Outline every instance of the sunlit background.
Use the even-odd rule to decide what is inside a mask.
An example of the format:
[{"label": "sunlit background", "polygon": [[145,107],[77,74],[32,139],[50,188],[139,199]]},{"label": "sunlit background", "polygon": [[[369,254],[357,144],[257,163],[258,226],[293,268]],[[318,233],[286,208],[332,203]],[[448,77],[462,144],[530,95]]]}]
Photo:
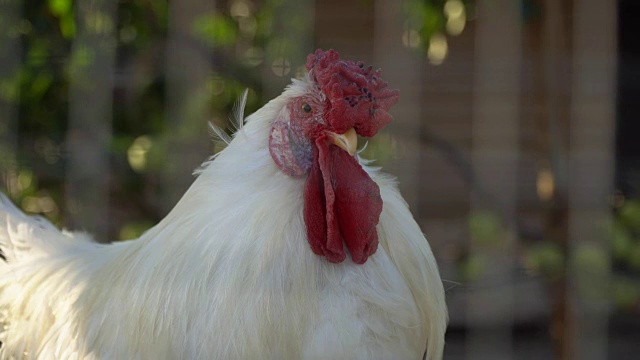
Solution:
[{"label": "sunlit background", "polygon": [[0,0],[0,189],[27,212],[43,214],[57,225],[94,233],[101,242],[135,238],[166,215],[193,180],[192,171],[218,149],[206,133],[208,120],[225,127],[234,102],[245,88],[249,89],[247,112],[252,112],[280,93],[290,80],[302,71],[306,55],[319,47],[336,49],[345,58],[361,60],[382,68],[385,80],[402,91],[400,103],[391,111],[397,120],[370,142],[364,153],[399,178],[402,192],[433,248],[445,280],[451,316],[444,359],[637,359],[640,352],[640,164],[640,119],[640,42],[634,32],[640,6],[632,0],[243,0],[127,0]]}]

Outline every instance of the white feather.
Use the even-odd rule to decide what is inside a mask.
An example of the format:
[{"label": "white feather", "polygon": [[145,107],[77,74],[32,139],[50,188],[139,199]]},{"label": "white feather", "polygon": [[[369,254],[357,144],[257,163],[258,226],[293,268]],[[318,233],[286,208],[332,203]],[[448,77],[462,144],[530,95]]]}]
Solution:
[{"label": "white feather", "polygon": [[225,147],[229,145],[232,139],[223,129],[211,122],[209,122],[208,127],[209,134],[212,138],[214,142],[221,147]]},{"label": "white feather", "polygon": [[[198,175],[216,158],[220,151],[227,147],[232,142],[232,137],[222,128],[216,125],[212,122],[209,122],[208,127],[208,131],[215,145],[216,150],[219,150],[199,167],[194,170],[194,175]],[[245,89],[242,94],[235,103],[232,112],[232,116],[230,117],[231,129],[237,134],[244,126],[244,111],[246,104],[248,93],[248,89]]]},{"label": "white feather", "polygon": [[48,225],[40,232],[37,220],[25,216],[4,200],[0,205],[0,246],[10,250],[8,263],[0,269],[0,316],[5,329],[0,335],[3,345],[0,358],[153,359],[328,359],[420,359],[428,343],[428,359],[441,358],[447,316],[443,288],[431,250],[392,179],[373,169],[365,168],[380,187],[384,206],[378,226],[380,249],[362,266],[348,260],[334,265],[313,254],[307,242],[303,215],[304,179],[289,177],[279,170],[270,157],[268,146],[269,125],[290,98],[307,92],[308,81],[296,81],[283,94],[249,117],[227,148],[203,168],[198,178],[168,216],[136,241],[101,245],[85,241],[74,241],[72,234],[62,234]]},{"label": "white feather", "polygon": [[[244,111],[246,104],[248,93],[248,89],[245,89],[242,94],[234,104],[231,117],[230,118],[231,127],[234,133],[237,133],[244,125]],[[208,130],[210,135],[215,143],[217,143],[223,148],[229,145],[232,139],[226,132],[225,130],[211,122],[209,122]]]},{"label": "white feather", "polygon": [[245,119],[244,114],[248,95],[249,89],[245,89],[239,99],[235,102],[232,113],[231,122],[233,129],[236,132],[242,129],[244,125],[244,121]]}]

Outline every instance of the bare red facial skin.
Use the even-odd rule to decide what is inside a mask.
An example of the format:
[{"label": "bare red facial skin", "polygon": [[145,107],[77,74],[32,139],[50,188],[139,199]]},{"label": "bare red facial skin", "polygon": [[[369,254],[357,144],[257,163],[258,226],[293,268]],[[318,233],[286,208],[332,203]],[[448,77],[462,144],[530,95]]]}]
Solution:
[{"label": "bare red facial skin", "polygon": [[270,145],[269,148],[272,158],[281,170],[290,176],[296,177],[305,175],[308,171],[309,167],[305,166],[305,162],[299,161],[295,155],[295,144],[290,139],[290,128],[285,122],[276,121],[272,126],[269,141]]},{"label": "bare red facial skin", "polygon": [[322,131],[322,124],[318,109],[321,107],[315,99],[308,97],[299,97],[293,99],[287,106],[286,111],[281,112],[273,123],[271,129],[269,140],[269,148],[272,158],[278,167],[289,176],[297,177],[308,174],[312,164],[313,156],[312,145],[308,139],[317,137]]}]

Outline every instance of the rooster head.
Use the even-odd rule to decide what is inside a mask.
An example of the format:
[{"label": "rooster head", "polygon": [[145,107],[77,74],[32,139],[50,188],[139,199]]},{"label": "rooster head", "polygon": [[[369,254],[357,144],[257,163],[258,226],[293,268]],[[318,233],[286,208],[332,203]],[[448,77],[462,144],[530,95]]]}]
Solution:
[{"label": "rooster head", "polygon": [[330,262],[339,263],[346,259],[345,245],[355,263],[362,264],[377,250],[378,242],[377,226],[382,208],[382,201],[378,186],[359,164],[356,153],[357,135],[371,137],[393,119],[387,112],[398,100],[398,90],[387,89],[387,83],[380,78],[380,70],[374,70],[360,62],[341,60],[337,52],[318,50],[308,56],[306,66],[311,84],[307,93],[290,99],[272,124],[269,142],[270,153],[277,166],[288,175],[296,177],[306,177],[304,196],[304,218],[309,243],[314,253],[325,257]]}]

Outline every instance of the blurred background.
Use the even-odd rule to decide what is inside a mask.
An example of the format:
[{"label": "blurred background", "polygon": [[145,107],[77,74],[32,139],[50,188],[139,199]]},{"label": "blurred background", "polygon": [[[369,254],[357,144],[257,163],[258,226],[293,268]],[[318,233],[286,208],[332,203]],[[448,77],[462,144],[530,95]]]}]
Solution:
[{"label": "blurred background", "polygon": [[451,318],[444,359],[636,359],[640,350],[640,145],[636,138],[640,133],[640,49],[637,1],[577,0],[187,0],[169,2],[162,0],[0,0],[0,189],[27,212],[42,214],[59,226],[93,232],[100,241],[133,239],[161,219],[193,181],[192,171],[217,150],[206,132],[208,120],[225,127],[235,99],[248,87],[248,114],[276,96],[303,68],[306,55],[319,47],[336,49],[343,58],[362,60],[382,69],[386,80],[401,91],[401,102],[391,111],[397,120],[370,142],[364,153],[399,178],[402,192],[431,243],[445,280]]}]

